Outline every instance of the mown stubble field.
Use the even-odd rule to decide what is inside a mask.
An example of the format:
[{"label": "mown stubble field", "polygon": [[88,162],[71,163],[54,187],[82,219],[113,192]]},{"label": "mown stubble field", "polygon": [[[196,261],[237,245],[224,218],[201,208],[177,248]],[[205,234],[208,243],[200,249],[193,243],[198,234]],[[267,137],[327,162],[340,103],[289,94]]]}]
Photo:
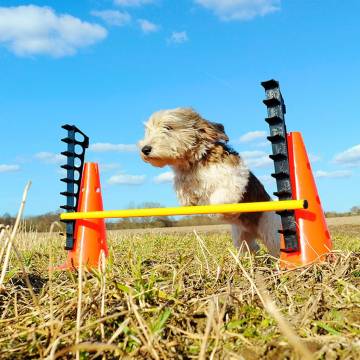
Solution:
[{"label": "mown stubble field", "polygon": [[279,271],[277,264],[264,253],[254,256],[237,256],[228,232],[221,230],[214,232],[144,233],[109,232],[110,255],[104,271],[85,272],[79,289],[79,278],[77,272],[49,272],[48,268],[64,262],[63,238],[57,234],[42,234],[20,232],[14,243],[21,256],[21,261],[13,254],[0,298],[0,359],[73,359],[121,359],[125,358],[148,359],[306,359],[358,359],[360,352],[360,225],[330,225],[335,249],[324,263],[292,271]]}]

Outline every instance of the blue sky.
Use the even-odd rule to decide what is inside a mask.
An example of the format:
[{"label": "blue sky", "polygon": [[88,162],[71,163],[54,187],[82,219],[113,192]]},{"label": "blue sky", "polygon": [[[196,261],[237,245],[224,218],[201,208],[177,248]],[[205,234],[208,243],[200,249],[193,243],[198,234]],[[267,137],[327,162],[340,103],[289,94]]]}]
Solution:
[{"label": "blue sky", "polygon": [[113,209],[154,200],[166,206],[177,204],[168,168],[158,169],[142,162],[133,145],[143,137],[143,123],[154,110],[182,106],[193,106],[207,119],[223,123],[234,147],[243,153],[252,169],[264,182],[269,191],[273,191],[275,185],[269,177],[273,165],[266,159],[271,147],[263,140],[268,128],[264,120],[266,110],[261,100],[265,97],[259,82],[272,78],[279,79],[288,110],[287,121],[288,130],[302,131],[310,155],[324,209],[342,211],[360,203],[360,124],[358,112],[360,73],[360,48],[359,1],[245,0],[116,0],[10,1],[2,0],[0,4],[0,113],[1,135],[0,174],[0,213],[16,213],[27,180],[33,180],[25,214],[32,215],[57,210],[63,199],[58,193],[64,190],[59,169],[62,160],[59,154],[65,147],[60,141],[65,132],[59,127],[66,123],[75,124],[90,136],[92,146],[86,160],[100,162],[105,208]]}]

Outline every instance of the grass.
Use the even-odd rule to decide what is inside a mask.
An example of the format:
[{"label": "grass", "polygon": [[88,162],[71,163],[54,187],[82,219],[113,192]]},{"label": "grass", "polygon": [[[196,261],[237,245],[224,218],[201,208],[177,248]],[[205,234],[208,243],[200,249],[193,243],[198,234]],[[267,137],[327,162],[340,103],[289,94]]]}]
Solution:
[{"label": "grass", "polygon": [[[120,358],[189,359],[193,358],[232,359],[303,359],[308,349],[313,359],[357,359],[360,348],[360,226],[331,227],[335,250],[326,262],[293,271],[280,272],[276,264],[263,253],[255,257],[234,257],[235,250],[228,233],[192,234],[145,234],[129,235],[119,232],[110,232],[108,242],[111,251],[104,271],[84,272],[80,300],[81,310],[79,315],[78,274],[69,272],[49,272],[48,267],[65,261],[64,239],[58,235],[19,232],[14,243],[22,257],[21,262],[13,253],[0,297],[0,359],[73,359],[76,355],[81,359],[115,359]],[[33,292],[33,297],[26,283],[22,267],[25,267]],[[80,315],[80,328],[76,326],[76,316]]]}]

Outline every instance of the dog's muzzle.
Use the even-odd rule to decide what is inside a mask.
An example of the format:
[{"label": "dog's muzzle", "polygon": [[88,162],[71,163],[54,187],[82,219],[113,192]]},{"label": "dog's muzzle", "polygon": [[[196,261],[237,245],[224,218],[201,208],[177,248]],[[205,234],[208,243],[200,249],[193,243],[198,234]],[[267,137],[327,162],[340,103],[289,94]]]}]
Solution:
[{"label": "dog's muzzle", "polygon": [[151,153],[152,149],[152,147],[148,145],[147,145],[145,146],[141,149],[141,150],[144,155],[147,156]]}]

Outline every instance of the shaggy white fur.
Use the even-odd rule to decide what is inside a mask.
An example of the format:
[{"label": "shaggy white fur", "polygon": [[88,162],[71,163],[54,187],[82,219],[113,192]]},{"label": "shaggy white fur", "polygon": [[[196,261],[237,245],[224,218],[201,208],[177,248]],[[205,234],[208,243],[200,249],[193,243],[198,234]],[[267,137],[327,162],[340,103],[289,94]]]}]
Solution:
[{"label": "shaggy white fur", "polygon": [[194,166],[190,170],[174,167],[175,177],[174,183],[176,192],[181,205],[185,206],[192,205],[221,204],[228,203],[238,203],[245,191],[246,186],[248,182],[249,170],[243,163],[239,166],[235,167],[225,163],[214,163],[214,164]]},{"label": "shaggy white fur", "polygon": [[[154,113],[145,125],[145,138],[139,142],[143,160],[157,167],[168,165],[173,168],[175,175],[175,188],[179,201],[183,206],[197,205],[235,203],[246,201],[269,201],[270,197],[256,177],[250,172],[239,155],[226,145],[228,138],[222,125],[205,120],[197,113],[191,109],[183,108],[164,110]],[[247,243],[250,250],[255,252],[260,248],[255,240],[260,238],[273,256],[279,256],[280,246],[280,238],[277,230],[281,228],[280,217],[274,213],[262,213],[260,214],[230,214],[222,216],[224,220],[232,224],[232,233],[234,245],[239,248],[243,242]]]}]

